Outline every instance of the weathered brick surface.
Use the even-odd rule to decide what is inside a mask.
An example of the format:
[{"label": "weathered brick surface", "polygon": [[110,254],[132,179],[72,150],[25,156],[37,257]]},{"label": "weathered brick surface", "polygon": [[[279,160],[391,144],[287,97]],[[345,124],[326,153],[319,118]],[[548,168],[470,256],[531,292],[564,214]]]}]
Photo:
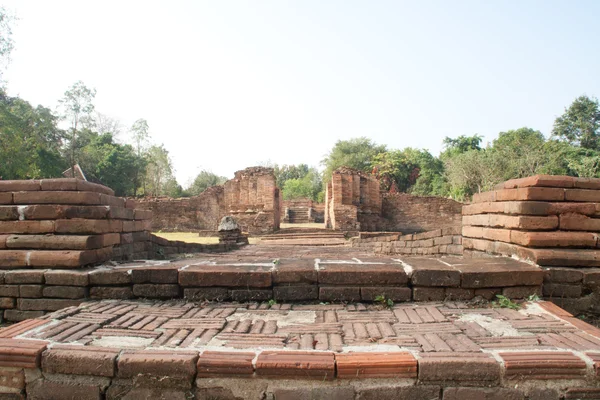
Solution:
[{"label": "weathered brick surface", "polygon": [[42,354],[42,369],[45,373],[60,374],[89,375],[109,377],[115,376],[116,372],[116,360],[120,351],[116,349],[62,345],[57,345]]}]

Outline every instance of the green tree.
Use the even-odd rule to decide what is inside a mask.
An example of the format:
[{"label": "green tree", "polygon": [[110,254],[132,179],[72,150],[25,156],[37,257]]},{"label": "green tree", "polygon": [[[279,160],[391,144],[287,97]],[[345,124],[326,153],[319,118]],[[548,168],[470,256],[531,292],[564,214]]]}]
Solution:
[{"label": "green tree", "polygon": [[134,171],[134,188],[133,192],[136,196],[140,185],[141,177],[145,175],[147,164],[146,151],[150,136],[149,131],[149,125],[145,119],[137,119],[130,129],[130,131],[135,147],[137,156],[137,160],[136,164],[132,166]]},{"label": "green tree", "polygon": [[279,166],[276,164],[273,166],[276,179],[276,183],[279,188],[283,188],[287,180],[292,179],[301,179],[309,173],[309,167],[307,164],[289,165],[285,165]]},{"label": "green tree", "polygon": [[112,133],[106,133],[100,134],[87,130],[83,130],[81,137],[85,143],[81,148],[79,152],[78,161],[85,173],[88,180],[105,185],[113,189],[118,196],[125,196],[133,193],[133,187],[134,171],[130,166],[135,164],[137,157],[132,145],[122,145],[115,142]]},{"label": "green tree", "polygon": [[321,175],[315,168],[310,168],[308,172],[302,178],[292,178],[286,180],[282,189],[282,192],[284,200],[289,200],[303,198],[307,198],[318,202],[323,196],[323,187]]},{"label": "green tree", "polygon": [[444,195],[443,163],[424,149],[406,148],[402,150],[393,150],[378,154],[374,159],[373,164],[373,169],[380,181],[381,187],[385,190],[389,190],[393,187],[402,192],[407,192],[419,195]]},{"label": "green tree", "polygon": [[227,177],[219,176],[211,172],[206,170],[202,170],[196,177],[190,186],[185,190],[185,194],[192,196],[198,195],[208,188],[210,187],[224,184],[227,180]]},{"label": "green tree", "polygon": [[158,146],[154,145],[148,149],[147,156],[146,182],[145,187],[146,188],[145,195],[156,196],[177,194],[177,191],[181,192],[173,176],[173,169],[171,160],[168,152],[163,145]]},{"label": "green tree", "polygon": [[71,88],[64,93],[64,97],[59,101],[63,114],[62,116],[69,121],[70,125],[69,164],[72,168],[76,162],[76,142],[78,131],[82,125],[89,128],[93,126],[92,112],[94,111],[93,99],[95,98],[96,90],[86,87],[82,81],[77,81]]},{"label": "green tree", "polygon": [[566,109],[564,114],[555,120],[552,132],[553,136],[557,137],[573,145],[582,147],[588,149],[599,149],[600,112],[598,99],[585,96],[580,96]]},{"label": "green tree", "polygon": [[324,180],[328,182],[331,178],[333,171],[342,166],[348,167],[367,172],[371,172],[372,167],[372,163],[376,155],[386,151],[386,145],[378,145],[366,137],[360,137],[347,140],[339,140],[325,157],[321,163],[325,168],[323,175]]},{"label": "green tree", "polygon": [[22,179],[47,178],[59,176],[66,166],[61,154],[61,150],[64,133],[57,125],[58,119],[50,110],[42,106],[32,107],[30,103],[18,97],[7,96],[3,89],[0,89],[0,161],[0,179]]},{"label": "green tree", "polygon": [[448,157],[459,154],[464,153],[471,150],[481,150],[482,136],[475,134],[476,135],[468,136],[462,135],[455,138],[445,137],[443,141],[444,151],[441,156],[441,158]]}]

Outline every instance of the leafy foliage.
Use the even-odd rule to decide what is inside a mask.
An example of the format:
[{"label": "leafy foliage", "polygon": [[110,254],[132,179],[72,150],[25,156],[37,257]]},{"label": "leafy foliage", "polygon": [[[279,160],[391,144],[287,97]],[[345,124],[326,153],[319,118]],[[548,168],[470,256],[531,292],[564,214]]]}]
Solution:
[{"label": "leafy foliage", "polygon": [[554,125],[552,132],[553,135],[573,145],[588,149],[600,150],[599,146],[600,114],[598,99],[585,96],[580,96],[566,109],[564,114],[556,119]]},{"label": "leafy foliage", "polygon": [[362,137],[351,139],[337,141],[335,145],[321,163],[325,168],[323,175],[325,182],[329,181],[334,170],[342,166],[348,167],[367,172],[370,172],[372,168],[372,162],[377,155],[386,151],[386,145],[378,145],[370,139]]},{"label": "leafy foliage", "polygon": [[208,188],[217,185],[221,185],[227,181],[226,177],[219,176],[209,171],[203,170],[196,177],[190,186],[190,187],[185,190],[185,194],[190,196],[194,196],[199,194]]}]

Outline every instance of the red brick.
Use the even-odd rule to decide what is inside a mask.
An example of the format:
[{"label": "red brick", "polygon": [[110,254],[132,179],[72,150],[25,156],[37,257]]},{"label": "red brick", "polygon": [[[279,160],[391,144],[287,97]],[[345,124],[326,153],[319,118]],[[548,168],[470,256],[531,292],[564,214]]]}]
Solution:
[{"label": "red brick", "polygon": [[13,193],[11,192],[0,192],[0,204],[13,204]]},{"label": "red brick", "polygon": [[528,177],[516,179],[512,179],[498,185],[500,187],[506,189],[532,187],[546,187],[567,188],[571,188],[575,186],[575,181],[579,179],[568,176],[544,175],[536,175]]},{"label": "red brick", "polygon": [[452,301],[463,300],[469,300],[475,297],[474,289],[457,288],[445,288],[444,294],[445,296],[445,300]]},{"label": "red brick", "polygon": [[600,399],[600,388],[590,387],[592,388],[569,388],[566,390],[564,400],[595,400]]},{"label": "red brick", "polygon": [[438,262],[429,260],[422,262],[416,259],[409,262],[413,269],[410,279],[413,286],[434,287],[456,287],[460,286],[460,273],[454,266],[448,266]]},{"label": "red brick", "polygon": [[[357,387],[357,399],[364,400],[397,400],[401,399],[420,400],[438,400],[440,395],[441,390],[439,386],[429,385],[415,385],[398,383],[400,384],[384,385],[378,385],[371,387],[365,385]],[[340,397],[339,400],[351,399],[354,397],[346,395],[345,397]],[[464,399],[467,400],[478,400],[476,399]],[[318,396],[314,396],[313,398],[318,398]]]},{"label": "red brick", "polygon": [[448,381],[490,383],[499,381],[501,372],[500,364],[490,355],[481,353],[457,353],[420,353],[420,358],[418,361],[418,373],[419,381],[424,382],[432,381],[439,382]]},{"label": "red brick", "polygon": [[[104,398],[102,393],[110,382],[106,378],[94,377],[86,377],[86,379],[80,379],[76,381],[66,379],[62,380],[39,379],[27,384],[27,392],[28,398],[34,399],[55,400],[69,399],[86,400],[100,400]],[[90,381],[90,379],[95,379],[101,381]]]},{"label": "red brick", "polygon": [[214,351],[204,351],[200,356],[197,363],[198,377],[203,377],[236,376],[251,376],[254,372],[254,368],[252,362],[256,355],[251,352],[236,352]]},{"label": "red brick", "polygon": [[5,282],[8,284],[44,284],[44,275],[45,271],[41,270],[13,270],[11,271],[7,271],[5,275]]},{"label": "red brick", "polygon": [[472,202],[474,203],[491,202],[495,202],[496,200],[496,191],[491,191],[487,192],[475,193],[473,196]]},{"label": "red brick", "polygon": [[54,233],[54,221],[3,221],[0,225],[0,233],[7,234],[5,233],[24,234]]},{"label": "red brick", "polygon": [[565,191],[565,201],[586,202],[600,202],[600,190],[571,189]]},{"label": "red brick", "polygon": [[33,249],[56,250],[80,250],[95,249],[113,245],[115,240],[115,235],[119,241],[118,234],[109,234],[105,235],[96,235],[92,236],[86,235],[79,236],[69,235],[13,235],[9,236],[6,242],[6,247],[16,249]]},{"label": "red brick", "polygon": [[591,216],[595,215],[597,213],[597,209],[596,204],[592,203],[569,203],[566,202],[562,203],[546,203],[550,206],[549,209],[549,214],[552,214],[556,215],[572,213],[581,214]]},{"label": "red brick", "polygon": [[122,207],[110,207],[109,205],[108,218],[111,219],[117,219],[132,220],[134,217],[134,210],[129,209]]},{"label": "red brick", "polygon": [[32,298],[39,298],[43,297],[43,285],[20,285],[19,288],[19,297]]},{"label": "red brick", "polygon": [[366,282],[372,285],[384,285],[388,286],[403,285],[408,282],[408,277],[402,265],[396,264],[385,265],[373,264],[366,265],[364,264],[321,264],[318,273],[318,278],[319,284],[336,285],[360,285]]},{"label": "red brick", "polygon": [[257,266],[240,266],[204,265],[202,266],[192,266],[179,272],[179,285],[189,287],[209,287],[213,286],[236,287],[271,287],[271,272],[269,267]]},{"label": "red brick", "polygon": [[91,285],[114,285],[131,284],[131,276],[126,268],[118,268],[120,269],[100,270],[95,270],[89,274],[89,281]]},{"label": "red brick", "polygon": [[235,290],[235,289],[230,291],[230,296],[233,301],[242,302],[268,301],[273,298],[273,291],[270,289],[241,289]]},{"label": "red brick", "polygon": [[600,219],[590,218],[586,216],[577,214],[565,214],[560,216],[560,229],[563,230],[589,231],[593,231],[595,232],[600,231]]},{"label": "red brick", "polygon": [[17,206],[0,206],[0,221],[4,221],[17,220],[19,219],[19,215]]},{"label": "red brick", "polygon": [[600,188],[600,179],[598,178],[575,178],[575,188],[590,189],[599,190]]},{"label": "red brick", "polygon": [[463,400],[467,399],[474,400],[524,400],[525,398],[523,393],[517,389],[507,388],[479,388],[459,387],[443,388],[443,400]]},{"label": "red brick", "polygon": [[86,297],[87,292],[86,288],[82,287],[68,286],[46,286],[43,290],[43,296],[50,298],[56,298],[77,299]]},{"label": "red brick", "polygon": [[44,192],[40,191],[41,192],[13,192],[13,200],[15,204],[64,204],[87,205],[102,205],[100,197],[101,195],[97,193],[87,192],[48,191]]},{"label": "red brick", "polygon": [[33,251],[22,251],[29,254],[29,261],[28,265],[37,268],[43,267],[54,268],[75,268],[95,263],[99,261],[104,261],[99,258],[96,250],[76,251],[71,251],[57,250],[53,251],[49,250],[37,250]]},{"label": "red brick", "polygon": [[132,289],[133,288],[129,286],[125,287],[113,287],[98,286],[90,288],[90,298],[95,299],[130,299],[134,297]]},{"label": "red brick", "polygon": [[44,179],[40,181],[42,191],[77,191],[77,180],[79,179],[73,178],[60,178],[56,179]]},{"label": "red brick", "polygon": [[164,267],[159,267],[134,268],[131,275],[133,283],[159,283],[163,284],[168,283],[178,283],[178,271],[177,267]]},{"label": "red brick", "polygon": [[578,283],[582,282],[584,275],[582,271],[578,269],[568,268],[548,268],[545,275],[544,282],[569,283]]},{"label": "red brick", "polygon": [[126,205],[125,203],[126,208],[135,209],[137,206],[137,202],[133,199],[126,199]]},{"label": "red brick", "polygon": [[551,297],[564,297],[577,298],[581,297],[582,293],[582,284],[567,284],[551,283],[545,282],[543,286],[543,295]]},{"label": "red brick", "polygon": [[366,378],[417,378],[417,361],[410,353],[406,352],[383,353],[377,352],[362,352],[360,353],[343,353],[335,355],[337,371],[337,378],[344,378],[355,379]]},{"label": "red brick", "polygon": [[24,267],[28,265],[27,258],[27,251],[2,250],[0,253],[0,268],[8,269],[9,268],[17,268]]},{"label": "red brick", "polygon": [[178,284],[133,284],[133,293],[136,297],[149,298],[162,298],[167,299],[172,298],[176,298],[180,297],[180,288]]},{"label": "red brick", "polygon": [[505,378],[511,378],[544,379],[572,379],[583,378],[586,373],[586,363],[571,352],[549,352],[537,351],[535,352],[517,352],[513,353],[509,352],[499,353],[500,357],[504,360],[505,372]]},{"label": "red brick", "polygon": [[6,242],[7,238],[11,235],[0,235],[0,250],[8,248],[6,246]]},{"label": "red brick", "polygon": [[526,200],[561,201],[565,200],[565,189],[559,188],[533,187],[526,187],[528,188],[506,189],[496,191],[496,197],[495,201],[518,201]]},{"label": "red brick", "polygon": [[2,180],[0,183],[0,192],[7,192],[30,191],[40,191],[40,180]]},{"label": "red brick", "polygon": [[9,339],[0,339],[0,367],[7,367],[36,368],[40,366],[41,353],[46,349],[47,342],[43,341],[35,340]]},{"label": "red brick", "polygon": [[466,288],[481,288],[488,287],[492,288],[512,286],[538,286],[542,284],[544,276],[544,271],[537,267],[525,263],[510,259],[496,259],[493,264],[489,262],[486,263],[474,261],[457,266],[461,272],[462,280],[461,287]]},{"label": "red brick", "polygon": [[123,222],[119,220],[97,220],[75,219],[70,219],[66,220],[55,220],[55,230],[57,233],[76,234],[98,234],[120,232],[122,231]]},{"label": "red brick", "polygon": [[314,260],[280,260],[280,263],[275,266],[276,268],[273,272],[273,284],[294,283],[316,283],[318,280],[318,275],[314,265]]},{"label": "red brick", "polygon": [[84,300],[75,300],[53,299],[24,299],[20,298],[22,299],[17,299],[17,305],[19,310],[34,311],[56,311],[67,307],[78,306]]},{"label": "red brick", "polygon": [[108,212],[107,208],[104,206],[87,206],[65,205],[44,204],[42,205],[30,205],[25,207],[23,213],[25,218],[29,220],[47,220],[71,218],[102,219],[107,218]]},{"label": "red brick", "polygon": [[319,300],[324,301],[332,301],[336,302],[340,301],[349,302],[355,302],[360,300],[360,287],[341,287],[323,286],[319,286]]},{"label": "red brick", "polygon": [[497,241],[510,242],[511,230],[507,229],[496,229],[488,228],[473,226],[463,226],[462,231],[463,236],[484,239],[493,240]]},{"label": "red brick", "polygon": [[305,285],[291,285],[273,286],[273,299],[280,301],[300,301],[317,300],[319,295],[319,289],[317,285],[303,284]]},{"label": "red brick", "polygon": [[445,289],[442,287],[413,287],[413,300],[418,302],[419,301],[443,301],[445,298]]},{"label": "red brick", "polygon": [[100,194],[100,204],[105,205],[107,205],[113,207],[118,207],[125,208],[125,199],[119,197],[111,196],[113,195]]},{"label": "red brick", "polygon": [[102,193],[107,195],[114,196],[114,190],[102,185],[82,180],[77,180],[77,190],[82,191]]},{"label": "red brick", "polygon": [[75,270],[71,271],[67,270],[49,270],[44,275],[46,284],[49,285],[81,286],[88,286],[89,282],[89,278],[88,277],[89,271],[81,271]]},{"label": "red brick", "polygon": [[11,309],[15,308],[15,303],[16,305],[15,299],[10,297],[0,297],[0,309]]},{"label": "red brick", "polygon": [[81,346],[56,345],[42,354],[42,369],[44,373],[61,374],[102,376],[109,377],[114,377],[116,373],[116,358],[121,350],[108,348]]},{"label": "red brick", "polygon": [[256,371],[257,375],[262,376],[287,378],[292,377],[307,379],[325,379],[330,380],[334,378],[335,370],[334,354],[327,352],[311,352],[289,351],[282,352],[272,351],[263,351],[258,357],[256,363]]},{"label": "red brick", "polygon": [[186,379],[191,381],[194,377],[196,373],[196,363],[198,359],[198,353],[194,352],[145,351],[127,352],[121,354],[118,361],[118,371],[117,376],[120,378],[133,378],[139,375],[146,375],[156,377],[166,377]]},{"label": "red brick", "polygon": [[480,215],[463,216],[463,225],[483,226],[503,228],[530,230],[547,230],[556,229],[559,225],[559,220],[557,216],[516,216],[489,214]]},{"label": "red brick", "polygon": [[585,267],[596,267],[600,266],[600,250],[576,249],[529,249],[529,255],[528,259],[542,266],[565,266],[574,267],[578,266]]},{"label": "red brick", "polygon": [[134,212],[134,219],[137,220],[151,220],[153,215],[151,210],[147,210],[135,209]]},{"label": "red brick", "polygon": [[5,297],[19,297],[19,286],[15,285],[0,285],[0,296]]},{"label": "red brick", "polygon": [[203,288],[184,288],[184,298],[188,300],[197,301],[207,300],[212,301],[222,301],[226,300],[230,298],[229,292],[227,288],[209,287]]},{"label": "red brick", "polygon": [[594,248],[597,246],[598,238],[596,234],[584,232],[534,232],[510,231],[510,241],[513,243],[528,247],[589,247]]}]

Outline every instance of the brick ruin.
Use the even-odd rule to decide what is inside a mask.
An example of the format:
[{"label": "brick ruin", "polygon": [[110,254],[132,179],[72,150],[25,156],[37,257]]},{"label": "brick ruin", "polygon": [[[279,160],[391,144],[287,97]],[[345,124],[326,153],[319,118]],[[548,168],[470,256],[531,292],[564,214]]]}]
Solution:
[{"label": "brick ruin", "polygon": [[354,231],[373,231],[383,224],[381,216],[382,212],[382,203],[379,182],[373,175],[345,167],[341,167],[334,171],[331,179],[326,186],[325,205],[325,226],[335,230]]},{"label": "brick ruin", "polygon": [[324,217],[325,205],[321,203],[317,203],[310,199],[302,198],[304,199],[283,200],[281,207],[281,222],[286,223],[324,223]]},{"label": "brick ruin", "polygon": [[263,234],[272,232],[280,228],[280,192],[276,186],[273,168],[251,167],[237,172],[233,179],[220,186],[210,187],[200,194],[189,198],[174,199],[170,198],[149,198],[138,200],[140,206],[153,211],[152,227],[153,231],[189,231],[193,232],[204,231],[208,234],[216,232],[220,220],[225,216],[233,216],[244,232],[252,234]]},{"label": "brick ruin", "polygon": [[[457,226],[453,203],[438,202],[452,215],[447,226],[431,226],[434,217],[410,228],[424,232],[363,232],[343,249],[249,246],[230,254],[164,261],[95,264],[103,261],[156,256],[165,250],[150,230],[151,212],[136,207],[134,202],[116,197],[109,188],[73,179],[0,182],[0,307],[6,320],[22,322],[0,329],[0,397],[37,399],[202,398],[229,399],[333,398],[524,399],[594,399],[600,392],[600,330],[555,305],[583,312],[600,312],[600,252],[598,242],[600,211],[600,179],[538,176],[506,182],[493,191],[476,195],[472,203],[462,206],[461,224]],[[340,173],[336,183],[350,187],[336,204],[330,203],[330,222],[360,228],[387,225],[383,195],[378,214],[367,177],[355,180],[352,173]],[[261,213],[280,215],[281,209],[264,207],[265,179],[259,174],[238,176],[228,193],[246,193],[230,200],[231,210],[251,226]],[[497,294],[520,300],[536,294],[552,301],[522,303],[521,309],[490,307],[480,299],[494,300]],[[205,246],[163,241],[174,252],[233,250],[225,244]],[[396,216],[396,223],[409,225],[417,211]],[[332,182],[330,202],[334,202],[335,186]]]}]

